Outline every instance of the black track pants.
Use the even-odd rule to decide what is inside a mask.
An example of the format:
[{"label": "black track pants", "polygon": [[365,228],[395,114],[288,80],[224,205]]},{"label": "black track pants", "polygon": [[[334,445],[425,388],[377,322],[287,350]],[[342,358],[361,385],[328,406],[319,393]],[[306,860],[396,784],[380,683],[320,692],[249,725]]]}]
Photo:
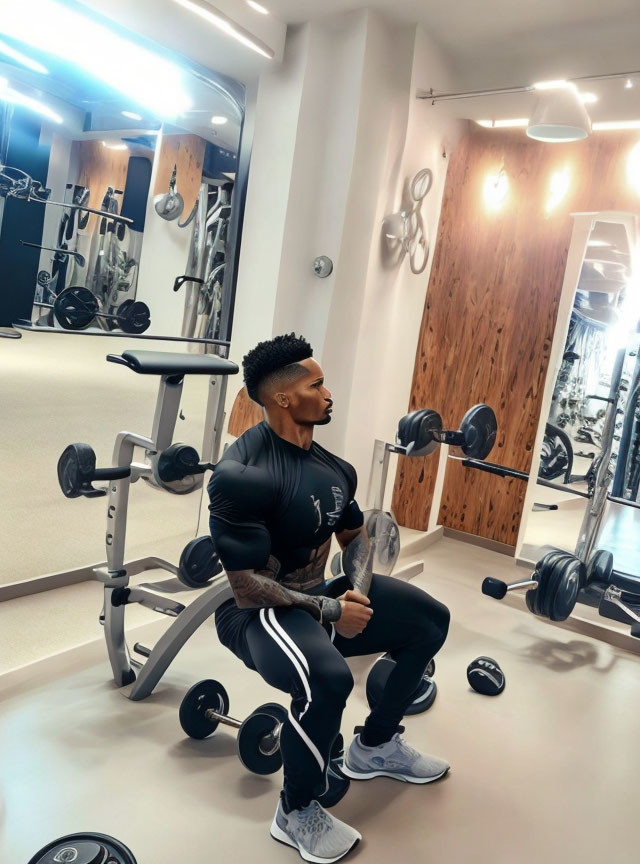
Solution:
[{"label": "black track pants", "polygon": [[447,636],[450,614],[446,607],[422,590],[402,580],[374,574],[369,595],[374,615],[362,634],[350,639],[339,636],[330,624],[323,628],[306,610],[291,608],[273,608],[257,610],[245,628],[244,644],[238,645],[235,653],[251,668],[255,668],[268,684],[292,695],[289,717],[282,727],[281,746],[284,765],[284,803],[287,811],[305,806],[325,789],[327,764],[333,742],[339,731],[342,713],[353,686],[353,678],[344,658],[388,652],[397,663],[388,680],[381,701],[366,719],[364,733],[369,743],[374,744],[390,740],[397,730],[428,663],[442,646]]}]

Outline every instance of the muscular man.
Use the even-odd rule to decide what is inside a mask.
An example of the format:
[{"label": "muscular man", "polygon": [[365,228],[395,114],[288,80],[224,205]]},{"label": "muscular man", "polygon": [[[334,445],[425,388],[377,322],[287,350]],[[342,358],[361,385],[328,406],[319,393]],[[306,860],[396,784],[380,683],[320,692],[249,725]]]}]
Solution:
[{"label": "muscular man", "polygon": [[313,441],[314,426],[330,423],[333,402],[311,347],[303,338],[289,334],[258,344],[242,361],[248,396],[264,407],[266,419],[242,435],[226,452],[216,467],[209,485],[211,532],[235,595],[215,613],[219,640],[270,685],[291,695],[291,705],[281,733],[284,785],[271,828],[272,837],[297,849],[306,861],[337,862],[358,843],[362,835],[327,812],[330,756],[353,679],[344,658],[388,651],[396,662],[381,698],[348,748],[343,771],[349,778],[364,780],[382,775],[412,783],[428,783],[447,774],[449,763],[417,751],[404,741],[400,723],[428,663],[446,641],[450,611],[418,587],[359,568],[353,587],[336,598],[327,595],[324,572],[333,533],[344,550],[350,543],[366,544],[362,514],[355,500],[357,476],[353,467]]}]

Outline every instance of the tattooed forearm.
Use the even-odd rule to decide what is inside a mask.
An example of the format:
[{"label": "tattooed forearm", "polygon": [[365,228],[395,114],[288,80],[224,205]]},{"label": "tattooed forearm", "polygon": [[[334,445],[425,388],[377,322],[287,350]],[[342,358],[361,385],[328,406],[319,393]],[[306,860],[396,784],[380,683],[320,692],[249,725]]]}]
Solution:
[{"label": "tattooed forearm", "polygon": [[355,590],[367,596],[370,589],[372,579],[374,546],[367,534],[363,531],[348,544],[342,554],[342,567],[345,574],[349,579]]},{"label": "tattooed forearm", "polygon": [[340,618],[342,608],[339,601],[333,598],[322,596],[314,596],[291,590],[276,582],[274,578],[250,570],[227,572],[238,608],[295,607],[302,608],[309,612],[319,622],[336,621]]}]

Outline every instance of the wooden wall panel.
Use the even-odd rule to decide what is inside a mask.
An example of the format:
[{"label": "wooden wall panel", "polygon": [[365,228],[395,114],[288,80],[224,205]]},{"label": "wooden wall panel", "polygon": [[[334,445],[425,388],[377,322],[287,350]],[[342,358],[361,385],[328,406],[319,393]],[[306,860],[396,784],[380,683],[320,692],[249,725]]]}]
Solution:
[{"label": "wooden wall panel", "polygon": [[162,138],[155,184],[154,195],[168,192],[170,180],[174,165],[177,165],[177,190],[183,197],[185,204],[181,221],[187,218],[197,198],[201,183],[205,149],[205,140],[196,135],[185,134],[181,135],[164,135]]},{"label": "wooden wall panel", "polygon": [[[473,126],[453,154],[449,168],[414,369],[409,410],[429,406],[441,412],[446,427],[456,428],[468,406],[484,400],[496,411],[500,432],[490,460],[529,472],[573,222],[570,213],[612,209],[640,212],[640,196],[630,188],[626,176],[627,155],[640,138],[639,133],[600,133],[576,144],[545,144],[527,139],[523,131],[498,132]],[[438,521],[443,525],[515,546],[522,510],[526,484],[472,471],[449,459]],[[437,458],[411,460],[399,457],[392,506],[400,524],[424,531],[428,525],[437,469]],[[486,175],[499,171],[503,163],[511,187],[501,210],[489,212],[482,197]],[[567,197],[550,214],[545,211],[552,173],[568,169],[571,179]]]},{"label": "wooden wall panel", "polygon": [[[124,191],[130,154],[128,150],[116,150],[104,147],[100,141],[92,140],[74,142],[73,146],[77,148],[77,154],[79,165],[79,176],[78,183],[90,188],[89,206],[96,209],[101,209],[104,196],[108,186]],[[98,216],[90,215],[87,230],[92,231]],[[122,195],[117,199],[122,202]]]},{"label": "wooden wall panel", "polygon": [[263,418],[262,408],[256,403],[251,400],[244,386],[238,393],[235,399],[229,419],[228,430],[229,434],[239,438],[248,429],[261,422]]}]

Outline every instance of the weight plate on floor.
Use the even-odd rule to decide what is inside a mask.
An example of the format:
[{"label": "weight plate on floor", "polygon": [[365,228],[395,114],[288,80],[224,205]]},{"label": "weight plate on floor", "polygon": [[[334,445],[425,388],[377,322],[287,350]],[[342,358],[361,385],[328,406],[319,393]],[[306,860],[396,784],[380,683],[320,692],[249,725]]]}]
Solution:
[{"label": "weight plate on floor", "polygon": [[56,297],[53,308],[54,315],[59,324],[65,329],[74,330],[86,329],[93,322],[98,311],[98,303],[93,293],[87,288],[80,286],[66,288]]},{"label": "weight plate on floor", "polygon": [[96,833],[78,833],[64,836],[53,841],[45,846],[31,858],[28,864],[77,864],[136,864],[136,860],[132,853],[123,843],[112,837]]},{"label": "weight plate on floor", "polygon": [[481,403],[470,408],[464,416],[461,422],[460,429],[464,436],[465,442],[460,448],[467,457],[483,460],[489,455],[494,446],[497,433],[497,421],[493,409],[488,405]]},{"label": "weight plate on floor", "polygon": [[191,588],[199,588],[207,584],[215,576],[222,572],[223,568],[215,548],[214,542],[210,536],[203,536],[191,540],[184,549],[181,555],[178,568],[178,577],[181,582]]},{"label": "weight plate on floor", "polygon": [[[388,679],[395,666],[395,661],[386,653],[376,660],[368,675],[366,682],[366,695],[369,706],[372,710],[379,702]],[[435,665],[432,660],[426,670],[409,706],[405,711],[405,716],[421,713],[429,709],[433,703],[437,694],[437,684],[426,674],[430,667],[435,670]]]},{"label": "weight plate on floor", "polygon": [[[269,740],[277,725],[277,720],[269,713],[253,712],[243,723],[238,731],[237,750],[240,760],[245,767],[253,773],[264,775],[275,773],[282,767],[282,757],[279,745],[275,748],[276,743],[273,739]],[[265,752],[265,747],[267,747],[275,752]]]},{"label": "weight plate on floor", "polygon": [[559,580],[564,574],[568,559],[567,554],[560,552],[555,558],[551,564],[546,567],[545,576],[538,590],[539,594],[538,606],[539,608],[539,614],[543,617],[549,618],[552,600],[554,594]]},{"label": "weight plate on floor", "polygon": [[204,739],[213,733],[219,724],[218,720],[207,718],[206,713],[210,708],[221,714],[227,715],[229,711],[229,696],[221,683],[212,679],[206,679],[192,686],[183,699],[179,711],[180,723],[184,732],[190,737],[197,739]]},{"label": "weight plate on floor", "polygon": [[564,565],[563,572],[555,579],[555,587],[549,601],[548,608],[549,618],[554,621],[564,621],[570,616],[575,606],[579,590],[585,579],[585,571],[584,564],[576,556],[571,556],[571,559],[567,559]]},{"label": "weight plate on floor", "polygon": [[538,586],[528,589],[525,596],[526,604],[530,612],[538,616],[544,615],[541,609],[541,603],[545,598],[545,594],[550,574],[553,567],[557,559],[564,554],[561,550],[553,550],[546,554],[537,562],[532,578],[538,580]]},{"label": "weight plate on floor", "polygon": [[586,585],[595,582],[600,582],[608,585],[610,583],[613,570],[613,556],[611,552],[604,550],[597,550],[591,555],[586,572]]},{"label": "weight plate on floor", "polygon": [[467,668],[467,678],[470,685],[475,691],[484,695],[488,695],[492,696],[499,695],[504,689],[506,685],[506,679],[498,663],[491,658],[482,656],[472,661]]}]

